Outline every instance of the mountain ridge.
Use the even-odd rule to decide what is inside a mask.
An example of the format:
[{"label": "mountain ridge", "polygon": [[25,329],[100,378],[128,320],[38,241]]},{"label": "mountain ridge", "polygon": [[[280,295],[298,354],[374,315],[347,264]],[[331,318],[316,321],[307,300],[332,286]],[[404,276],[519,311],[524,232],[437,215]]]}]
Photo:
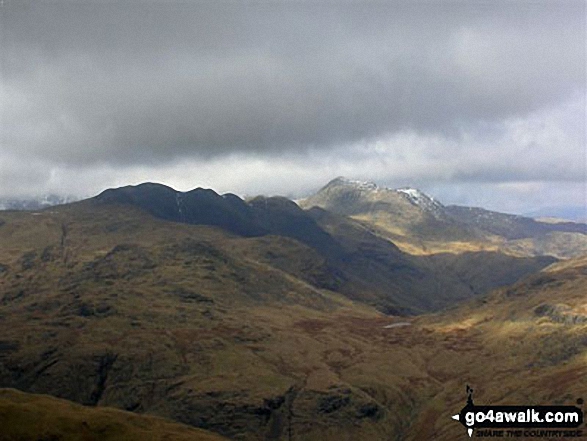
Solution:
[{"label": "mountain ridge", "polygon": [[[518,255],[526,253],[538,256],[545,248],[558,257],[569,257],[578,256],[587,252],[587,224],[571,222],[541,222],[527,217],[496,212],[479,208],[443,204],[421,191],[413,188],[392,189],[378,186],[371,182],[355,181],[340,177],[331,181],[313,195],[298,202],[305,210],[315,206],[358,220],[398,245],[405,251],[420,253],[439,252],[452,249],[456,251],[463,248],[473,250],[494,249]],[[560,234],[574,234],[579,244],[570,254],[561,248],[557,250],[556,243],[561,241]],[[556,235],[551,240],[548,235]],[[525,241],[523,247],[519,241]]]},{"label": "mountain ridge", "polygon": [[[295,202],[283,197],[258,197],[245,201],[234,195],[222,196],[213,191],[198,188],[188,192],[178,192],[169,187],[157,184],[147,183],[139,185],[107,190],[89,201],[90,204],[135,206],[163,220],[189,224],[214,226],[239,236],[254,238],[270,235],[288,237],[310,247],[324,259],[323,274],[317,277],[325,287],[338,287],[334,290],[357,300],[365,300],[383,310],[395,313],[412,313],[440,308],[456,300],[479,294],[497,286],[493,283],[479,285],[473,280],[453,278],[452,273],[440,274],[434,268],[439,265],[455,269],[461,265],[449,256],[442,256],[434,260],[418,259],[405,254],[390,241],[379,237],[361,225],[343,216],[302,209]],[[510,273],[519,276],[553,262],[542,258],[522,259],[506,258],[511,263]],[[487,254],[487,262],[497,265],[492,268],[506,280],[513,280],[503,272],[505,268],[502,257]],[[360,183],[360,191],[375,191],[376,185]],[[397,193],[405,205],[415,207],[406,195]],[[520,274],[517,268],[526,268]]]}]

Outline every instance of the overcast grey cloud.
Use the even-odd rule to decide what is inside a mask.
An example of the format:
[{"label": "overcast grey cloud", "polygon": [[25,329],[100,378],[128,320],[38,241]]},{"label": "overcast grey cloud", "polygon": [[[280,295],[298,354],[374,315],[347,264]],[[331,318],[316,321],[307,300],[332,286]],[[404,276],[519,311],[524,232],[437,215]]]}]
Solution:
[{"label": "overcast grey cloud", "polygon": [[449,199],[466,185],[488,196],[483,202],[510,209],[526,200],[522,188],[551,185],[541,201],[532,201],[532,205],[551,205],[558,198],[575,205],[585,201],[585,3],[581,1],[356,2],[350,1],[180,2],[8,1],[0,8],[1,106],[0,195],[29,194],[51,191],[91,193],[108,186],[155,179],[180,187],[211,186],[221,191],[301,194],[340,174],[370,178],[389,185],[412,184],[440,192]]}]

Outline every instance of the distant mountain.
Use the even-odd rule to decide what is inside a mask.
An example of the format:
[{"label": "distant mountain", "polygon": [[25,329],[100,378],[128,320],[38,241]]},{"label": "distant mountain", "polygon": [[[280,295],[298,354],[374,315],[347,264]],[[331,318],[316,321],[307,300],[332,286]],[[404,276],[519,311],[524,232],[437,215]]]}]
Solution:
[{"label": "distant mountain", "polygon": [[135,186],[129,186],[106,190],[93,199],[100,203],[133,205],[142,209],[157,217],[162,219],[193,224],[217,226],[231,232],[246,236],[258,236],[268,232],[259,223],[255,222],[251,207],[238,197],[231,194],[219,195],[212,190],[199,188],[186,192],[180,192],[161,184],[146,183]]},{"label": "distant mountain", "polygon": [[559,206],[547,207],[529,212],[525,213],[524,216],[535,218],[546,218],[570,221],[585,223],[587,223],[587,200],[583,206]]},{"label": "distant mountain", "polygon": [[339,214],[350,215],[360,214],[365,212],[386,209],[400,215],[402,210],[412,215],[420,214],[429,212],[434,213],[441,209],[442,205],[434,201],[431,197],[416,189],[405,188],[396,190],[377,186],[374,182],[352,180],[342,177],[338,177],[329,182],[315,194],[301,201],[300,205],[309,208],[313,206],[320,207]]},{"label": "distant mountain", "polygon": [[510,239],[520,239],[541,237],[549,233],[554,232],[576,233],[587,234],[587,225],[582,223],[568,222],[551,223],[543,222],[527,217],[495,212],[479,208],[456,206],[447,206],[445,212],[459,222],[465,225],[477,228],[490,235],[494,235]]},{"label": "distant mountain", "polygon": [[[259,197],[245,201],[232,194],[220,195],[211,190],[199,188],[188,192],[180,192],[160,184],[147,183],[139,185],[107,190],[87,202],[96,206],[130,206],[139,208],[160,219],[187,224],[214,226],[236,235],[248,238],[274,236],[292,239],[312,250],[312,254],[305,257],[306,262],[312,255],[311,272],[291,264],[301,258],[290,253],[287,260],[259,257],[318,288],[333,290],[355,300],[367,303],[389,313],[413,313],[434,310],[511,282],[554,261],[549,258],[520,259],[486,253],[486,268],[492,268],[495,277],[483,280],[461,275],[466,273],[452,256],[442,256],[435,260],[414,257],[401,252],[396,246],[348,217],[317,208],[304,210],[291,200],[281,197]],[[394,193],[405,211],[436,210],[439,217],[443,215],[442,206],[423,195],[400,192]],[[368,184],[358,184],[359,191],[375,191],[374,186]],[[273,247],[272,255],[277,256],[282,253]],[[430,215],[439,225],[441,220]]]},{"label": "distant mountain", "polygon": [[62,196],[54,194],[42,196],[35,198],[0,198],[0,211],[5,210],[18,210],[31,211],[46,208],[51,206],[60,205],[77,201],[79,198],[72,196]]},{"label": "distant mountain", "polygon": [[[474,207],[446,206],[418,189],[408,188],[392,189],[378,187],[375,183],[355,181],[339,177],[330,182],[315,194],[301,201],[300,205],[306,209],[316,206],[361,221],[408,251],[427,252],[475,250],[491,249],[535,255],[540,254],[538,250],[533,251],[529,241],[541,241],[544,250],[544,242],[550,240],[552,244],[561,243],[560,234],[579,234],[576,242],[586,245],[587,225],[573,222],[543,222],[527,217],[500,213]],[[554,245],[549,248],[550,252],[561,257],[569,257],[564,249],[559,249]],[[587,246],[580,245],[573,255],[580,255],[587,252]],[[526,240],[524,247],[526,251],[522,252],[517,240]]]}]

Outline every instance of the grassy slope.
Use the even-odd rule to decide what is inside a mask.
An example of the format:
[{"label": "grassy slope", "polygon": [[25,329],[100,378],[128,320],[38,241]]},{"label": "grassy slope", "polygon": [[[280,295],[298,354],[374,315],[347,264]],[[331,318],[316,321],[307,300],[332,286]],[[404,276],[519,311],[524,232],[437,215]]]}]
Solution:
[{"label": "grassy slope", "polygon": [[[404,227],[400,227],[394,215],[384,211],[379,211],[374,213],[361,213],[350,217],[362,223],[378,235],[391,241],[403,251],[414,255],[423,256],[441,253],[451,253],[455,254],[484,251],[489,252],[501,252],[518,257],[523,257],[547,255],[562,259],[581,257],[587,250],[587,236],[581,233],[559,232],[550,232],[542,236],[519,239],[509,239],[493,234],[466,237],[466,235],[459,238],[458,231],[442,240],[409,228],[409,221]],[[423,231],[428,230],[424,226]]]},{"label": "grassy slope", "polygon": [[138,415],[111,408],[92,408],[44,395],[29,394],[12,389],[0,389],[0,441],[48,440],[73,441],[161,441],[165,440],[184,441],[218,441],[226,439],[218,435],[153,416]]},{"label": "grassy slope", "polygon": [[476,390],[476,403],[566,403],[586,393],[585,324],[566,322],[564,317],[585,314],[586,262],[564,263],[489,298],[440,315],[411,319],[412,325],[393,328],[383,327],[406,319],[384,316],[367,307],[355,304],[331,292],[319,290],[258,258],[266,251],[283,252],[286,263],[303,269],[306,264],[290,240],[273,249],[262,242],[272,239],[234,239],[214,229],[161,222],[137,216],[131,211],[76,212],[75,217],[60,209],[58,213],[6,214],[0,260],[8,270],[0,274],[0,385],[60,396],[83,403],[103,405],[156,414],[221,433],[235,439],[455,439],[464,429],[449,418],[464,405],[464,384],[471,383]]},{"label": "grassy slope", "polygon": [[[4,330],[0,344],[0,384],[35,392],[48,393],[86,404],[110,405],[140,412],[152,412],[237,437],[254,438],[263,433],[284,434],[292,399],[313,369],[331,375],[321,353],[328,345],[310,338],[296,322],[351,309],[353,315],[378,318],[379,314],[328,291],[322,291],[263,262],[247,258],[245,253],[269,238],[251,239],[233,238],[211,228],[165,223],[129,211],[111,210],[66,212],[71,208],[60,208],[58,212],[44,212],[39,215],[5,212],[0,261],[6,269],[0,276],[0,321]],[[309,406],[317,402],[310,392]]]},{"label": "grassy slope", "polygon": [[[501,289],[486,299],[476,301],[445,314],[420,319],[419,330],[441,338],[438,346],[431,350],[427,373],[442,382],[443,386],[431,400],[426,409],[415,422],[417,438],[452,439],[463,427],[456,429],[450,420],[451,411],[458,411],[465,403],[464,383],[474,384],[476,404],[575,404],[575,399],[587,396],[587,306],[585,294],[587,290],[587,260],[583,258],[557,264],[508,288]],[[435,423],[426,424],[430,419]]]}]

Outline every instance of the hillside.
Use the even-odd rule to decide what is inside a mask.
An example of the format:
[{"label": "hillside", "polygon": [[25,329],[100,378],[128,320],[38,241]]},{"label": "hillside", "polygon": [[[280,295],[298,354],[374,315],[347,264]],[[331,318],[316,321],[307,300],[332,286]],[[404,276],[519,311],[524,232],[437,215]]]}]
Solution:
[{"label": "hillside", "polygon": [[[487,273],[497,274],[493,279],[484,279],[490,283],[481,283],[467,275],[467,271],[451,271],[453,258],[449,255],[438,256],[435,260],[416,258],[400,251],[396,246],[356,221],[321,210],[302,210],[297,204],[283,197],[258,197],[246,202],[234,195],[219,195],[211,190],[197,189],[187,192],[178,192],[166,186],[150,183],[107,190],[93,199],[77,205],[85,210],[99,210],[107,207],[138,208],[157,218],[182,224],[214,226],[249,240],[242,242],[242,246],[224,252],[237,258],[239,249],[254,248],[257,252],[256,256],[247,250],[247,257],[277,268],[318,288],[339,292],[347,297],[376,307],[385,312],[408,314],[435,310],[514,281],[553,262],[551,258],[538,257],[524,258],[507,257],[495,252],[487,253],[485,261]],[[286,256],[279,250],[289,239]],[[305,261],[304,266],[299,265],[300,260]],[[252,246],[258,242],[263,246]],[[466,258],[461,261],[466,265]]]},{"label": "hillside", "polygon": [[[499,290],[484,299],[474,301],[444,314],[423,318],[418,324],[432,335],[445,335],[445,348],[432,352],[431,374],[435,375],[444,371],[447,376],[443,388],[415,422],[415,426],[426,429],[416,432],[426,438],[451,439],[451,433],[458,434],[449,418],[449,412],[440,409],[459,407],[464,401],[463,383],[475,385],[476,404],[500,404],[525,403],[572,404],[587,394],[587,360],[585,356],[587,345],[587,305],[585,295],[587,284],[587,259],[581,258],[554,265],[507,288]],[[439,414],[438,422],[431,426],[425,422]],[[460,361],[451,360],[451,354],[458,355]]]},{"label": "hillside", "polygon": [[95,408],[87,407],[45,395],[29,394],[12,389],[0,389],[0,441],[38,440],[82,441],[161,441],[166,440],[189,441],[219,441],[227,439],[218,435],[152,416],[140,415],[104,407]]},{"label": "hillside", "polygon": [[[5,212],[0,217],[0,386],[58,397],[91,406],[104,406],[159,416],[241,440],[455,439],[463,430],[449,418],[463,404],[465,383],[475,385],[477,402],[566,402],[587,392],[584,380],[584,297],[587,273],[585,260],[554,263],[555,259],[523,259],[496,253],[474,253],[459,255],[409,256],[356,221],[319,209],[304,211],[283,198],[261,198],[245,204],[242,218],[258,231],[239,234],[215,226],[158,218],[133,202],[90,200],[33,213]],[[409,316],[387,315],[381,311],[403,313],[402,306],[433,309],[477,296],[498,285],[517,282],[489,296],[435,315]]]},{"label": "hillside", "polygon": [[[0,384],[70,399],[82,403],[152,413],[220,433],[234,439],[424,439],[453,439],[463,429],[448,418],[462,406],[464,383],[476,385],[478,402],[563,402],[584,394],[584,313],[585,265],[556,267],[503,290],[489,298],[438,316],[411,319],[388,317],[334,295],[275,279],[260,291],[247,289],[248,282],[242,279],[244,289],[231,288],[230,262],[215,271],[223,283],[216,288],[201,267],[217,264],[203,249],[187,246],[178,259],[169,262],[176,280],[164,280],[138,248],[122,248],[92,266],[88,278],[63,279],[59,290],[36,285],[36,289],[13,291],[3,275],[1,319],[3,326]],[[198,286],[180,266],[191,258],[190,269],[200,281]],[[150,238],[156,242],[170,240],[152,225]],[[31,274],[21,273],[21,279],[36,278]],[[76,253],[72,236],[72,255]]]},{"label": "hillside", "polygon": [[[573,222],[542,222],[526,217],[494,212],[479,208],[455,206],[446,206],[417,189],[392,189],[379,187],[372,183],[336,178],[313,195],[299,202],[303,208],[319,207],[338,214],[348,216],[365,224],[375,233],[390,240],[403,250],[415,254],[430,254],[446,252],[460,253],[467,251],[499,251],[518,256],[537,256],[546,254],[561,258],[578,257],[587,253],[587,225]],[[567,246],[570,241],[575,242],[572,247]]]}]

